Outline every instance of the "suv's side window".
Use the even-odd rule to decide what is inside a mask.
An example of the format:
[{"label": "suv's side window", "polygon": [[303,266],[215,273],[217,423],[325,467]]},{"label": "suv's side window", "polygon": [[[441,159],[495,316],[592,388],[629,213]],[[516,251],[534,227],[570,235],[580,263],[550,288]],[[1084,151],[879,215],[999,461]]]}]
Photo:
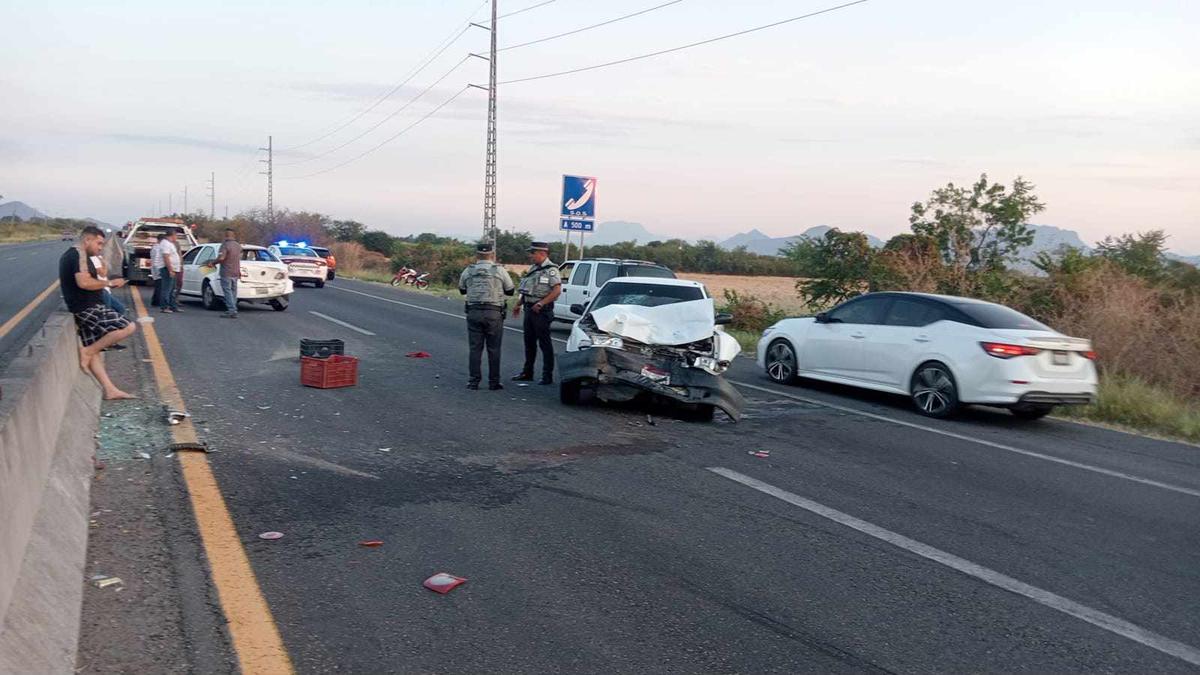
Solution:
[{"label": "suv's side window", "polygon": [[580,263],[575,267],[570,280],[570,284],[578,286],[587,286],[590,280],[592,263]]},{"label": "suv's side window", "polygon": [[193,264],[193,260],[194,261],[202,248],[198,247],[194,248],[184,255],[182,259],[182,264],[187,265]]},{"label": "suv's side window", "polygon": [[835,323],[858,324],[882,324],[884,311],[891,299],[886,297],[865,297],[845,304],[830,312],[830,319]]},{"label": "suv's side window", "polygon": [[597,263],[595,285],[599,287],[603,286],[607,281],[617,276],[618,269],[617,265],[610,263]]},{"label": "suv's side window", "polygon": [[926,301],[906,298],[896,298],[891,305],[884,323],[891,326],[912,327],[920,327],[925,326],[945,318],[937,305]]}]

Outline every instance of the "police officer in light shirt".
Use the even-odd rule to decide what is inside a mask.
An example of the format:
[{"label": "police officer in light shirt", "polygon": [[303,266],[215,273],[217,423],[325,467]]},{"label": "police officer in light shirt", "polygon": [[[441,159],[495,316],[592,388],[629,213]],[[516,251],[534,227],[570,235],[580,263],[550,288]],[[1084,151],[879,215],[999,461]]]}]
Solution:
[{"label": "police officer in light shirt", "polygon": [[558,267],[549,260],[549,244],[535,241],[529,247],[531,265],[522,279],[518,291],[520,299],[513,311],[513,318],[519,318],[523,309],[525,314],[523,325],[525,352],[525,360],[523,370],[511,379],[515,381],[533,381],[535,363],[539,346],[542,352],[543,362],[541,385],[553,384],[554,354],[550,328],[554,318],[554,302],[562,292],[561,277]]}]

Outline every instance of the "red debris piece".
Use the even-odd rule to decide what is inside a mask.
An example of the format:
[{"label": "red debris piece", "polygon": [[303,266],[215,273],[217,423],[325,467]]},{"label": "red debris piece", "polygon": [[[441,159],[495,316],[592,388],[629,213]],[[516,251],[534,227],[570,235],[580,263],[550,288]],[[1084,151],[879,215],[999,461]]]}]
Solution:
[{"label": "red debris piece", "polygon": [[414,351],[406,354],[406,357],[413,358],[431,358],[432,355],[430,353],[423,351]]},{"label": "red debris piece", "polygon": [[378,547],[382,546],[384,542],[381,540],[368,540],[364,541],[361,541],[359,545],[365,547]]},{"label": "red debris piece", "polygon": [[769,451],[749,451],[748,454],[760,458],[769,458],[770,456]]},{"label": "red debris piece", "polygon": [[445,594],[467,581],[466,579],[442,572],[434,575],[430,577],[423,582],[424,587],[440,594]]}]

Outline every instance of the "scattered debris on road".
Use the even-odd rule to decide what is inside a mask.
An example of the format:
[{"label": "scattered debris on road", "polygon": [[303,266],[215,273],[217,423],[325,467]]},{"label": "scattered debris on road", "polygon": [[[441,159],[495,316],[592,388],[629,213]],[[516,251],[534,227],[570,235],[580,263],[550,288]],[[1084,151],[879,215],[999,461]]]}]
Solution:
[{"label": "scattered debris on road", "polygon": [[107,587],[124,583],[122,579],[118,577],[99,575],[94,575],[91,580],[93,586],[100,589],[107,588]]},{"label": "scattered debris on road", "polygon": [[646,423],[651,426],[656,426],[656,422],[655,421],[650,414],[646,414]]},{"label": "scattered debris on road", "polygon": [[258,535],[260,539],[271,541],[280,539],[284,537],[284,535],[282,532],[272,531],[267,531],[269,532],[264,532]]},{"label": "scattered debris on road", "polygon": [[376,548],[382,546],[384,542],[381,540],[366,540],[359,543],[360,546],[365,547]]},{"label": "scattered debris on road", "polygon": [[406,354],[406,357],[411,358],[431,358],[432,355],[430,353],[423,351],[414,351]]},{"label": "scattered debris on road", "polygon": [[770,458],[770,451],[759,450],[757,451],[749,451],[748,454],[759,458]]},{"label": "scattered debris on road", "polygon": [[428,589],[441,594],[445,594],[467,581],[467,579],[442,572],[434,575],[425,580],[422,584]]}]

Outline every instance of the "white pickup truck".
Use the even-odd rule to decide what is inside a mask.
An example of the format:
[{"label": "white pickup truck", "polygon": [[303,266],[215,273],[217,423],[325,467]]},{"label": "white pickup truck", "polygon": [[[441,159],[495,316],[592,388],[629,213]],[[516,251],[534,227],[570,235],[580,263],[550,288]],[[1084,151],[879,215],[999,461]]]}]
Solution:
[{"label": "white pickup truck", "polygon": [[562,295],[554,302],[555,320],[572,324],[578,317],[570,312],[570,305],[575,304],[586,305],[594,298],[601,287],[612,278],[627,277],[676,278],[674,272],[668,268],[654,262],[608,258],[585,258],[566,261],[559,267],[563,285]]},{"label": "white pickup truck", "polygon": [[177,243],[181,254],[185,254],[198,244],[191,230],[182,220],[166,218],[144,218],[132,223],[119,235],[122,260],[122,276],[131,283],[149,282],[151,275],[151,250],[157,242],[157,234],[174,231],[177,235]]}]

